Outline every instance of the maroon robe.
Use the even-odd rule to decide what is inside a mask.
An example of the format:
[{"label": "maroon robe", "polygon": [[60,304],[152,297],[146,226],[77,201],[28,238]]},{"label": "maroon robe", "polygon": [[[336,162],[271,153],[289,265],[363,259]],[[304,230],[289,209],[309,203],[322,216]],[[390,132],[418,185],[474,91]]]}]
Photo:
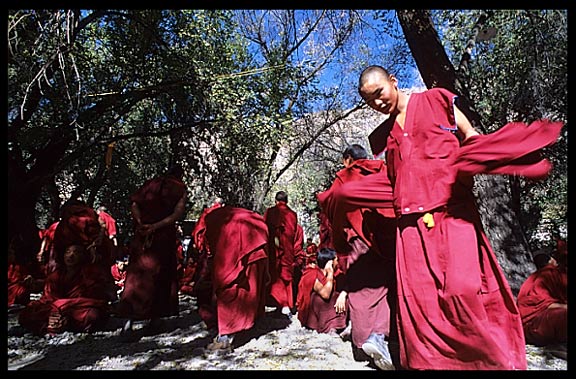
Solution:
[{"label": "maroon robe", "polygon": [[215,202],[211,206],[207,208],[203,211],[195,225],[191,235],[196,246],[196,248],[201,254],[207,251],[207,246],[205,240],[205,231],[206,227],[205,220],[206,215],[212,211],[221,207],[223,204]]},{"label": "maroon robe", "polygon": [[95,252],[94,261],[99,270],[101,270],[101,276],[106,283],[108,289],[110,300],[116,300],[116,295],[114,282],[110,270],[111,265],[114,261],[112,258],[112,251],[113,243],[105,236],[105,232],[99,222],[98,216],[94,209],[81,201],[73,204],[65,205],[62,209],[61,219],[58,223],[54,233],[53,249],[54,255],[54,267],[64,267],[64,254],[67,247],[71,245],[79,245],[88,251],[91,245],[95,245]]},{"label": "maroon robe", "polygon": [[517,301],[521,316],[527,343],[542,346],[550,344],[567,342],[567,330],[568,326],[567,313],[567,308],[549,308],[552,303],[567,304],[567,272],[552,264],[548,264],[530,275],[522,285],[518,294]]},{"label": "maroon robe", "polygon": [[[395,246],[396,224],[394,211],[389,208],[356,208],[345,212],[337,213],[338,217],[330,221],[335,248],[337,252],[339,265],[346,273],[349,313],[349,317],[352,324],[351,337],[355,346],[359,349],[371,334],[382,334],[390,337],[391,323],[395,315]],[[327,191],[317,195],[322,209],[328,208],[330,193],[346,183],[357,181],[367,176],[385,172],[386,168],[382,160],[358,159],[351,165],[337,172],[335,180]]]},{"label": "maroon robe", "polygon": [[[55,258],[57,265],[63,265],[63,260],[65,249],[71,245],[79,245],[86,248],[98,239],[103,231],[99,222],[98,215],[92,208],[85,204],[79,204],[65,205],[62,210],[62,217],[56,228],[54,236],[54,240]],[[110,245],[107,244],[97,250],[100,255],[98,260],[104,264],[109,268],[112,263],[110,253]],[[107,243],[104,238],[102,244]]]},{"label": "maroon robe", "polygon": [[[392,199],[399,221],[396,268],[398,288],[398,311],[397,315],[401,364],[404,368],[423,369],[527,369],[525,341],[519,312],[510,288],[484,231],[472,191],[473,179],[469,173],[526,173],[531,177],[543,177],[545,163],[536,156],[540,146],[552,144],[558,137],[562,125],[545,121],[537,123],[543,128],[538,132],[532,128],[504,126],[506,139],[497,134],[470,137],[461,149],[458,139],[449,130],[456,130],[453,105],[455,95],[443,89],[433,89],[422,93],[412,93],[407,107],[405,125],[402,129],[392,116],[382,124],[389,130],[387,149],[389,184],[380,173],[343,186],[333,194],[332,211],[337,212],[350,207],[389,205]],[[430,227],[422,218],[428,212],[436,225]]]},{"label": "maroon robe", "polygon": [[326,333],[343,329],[347,326],[347,310],[341,313],[336,313],[335,304],[340,292],[337,288],[338,278],[342,273],[338,268],[334,276],[334,289],[328,301],[324,300],[321,296],[314,291],[314,284],[317,279],[324,286],[328,280],[321,269],[315,265],[306,267],[303,273],[299,285],[297,302],[298,318],[302,326],[315,330],[319,333]]},{"label": "maroon robe", "polygon": [[296,239],[298,221],[296,212],[289,208],[285,202],[278,202],[275,206],[266,209],[264,216],[268,229],[269,238],[268,247],[270,263],[269,267],[271,280],[270,294],[275,303],[281,308],[286,307],[293,308],[293,295],[292,286],[294,263],[296,256],[294,249],[294,242]]},{"label": "maroon robe", "polygon": [[92,332],[103,327],[109,315],[108,301],[110,300],[107,285],[97,264],[87,264],[73,278],[66,278],[65,269],[61,267],[47,277],[42,297],[38,300],[32,301],[19,314],[19,324],[36,335],[41,335],[47,333],[48,320],[51,313],[60,313],[66,317],[67,323],[63,330],[78,332]]},{"label": "maroon robe", "polygon": [[26,282],[26,278],[29,276],[28,271],[25,266],[17,263],[9,263],[8,266],[7,282],[8,286],[8,308],[14,304],[25,305],[30,302],[30,286]]},{"label": "maroon robe", "polygon": [[[232,334],[249,329],[254,325],[256,319],[264,315],[265,309],[267,270],[267,254],[266,250],[268,238],[267,227],[262,216],[255,212],[246,209],[228,206],[224,206],[208,213],[205,220],[206,226],[205,238],[210,251],[213,257],[211,280],[216,308],[214,314],[208,316],[217,317],[217,324],[219,335],[225,335]],[[214,325],[214,320],[205,320],[206,325]]]},{"label": "maroon robe", "polygon": [[42,272],[45,276],[56,269],[55,259],[54,244],[54,238],[55,234],[59,221],[55,221],[48,228],[43,231],[42,235],[43,251],[40,252],[41,256],[38,260],[39,260],[41,266]]},{"label": "maroon robe", "polygon": [[115,282],[115,284],[117,288],[117,290],[123,289],[124,287],[126,276],[126,265],[124,271],[120,271],[117,264],[116,263],[111,266],[111,274]]},{"label": "maroon robe", "polygon": [[104,225],[106,230],[106,234],[110,237],[116,236],[117,232],[117,226],[116,221],[111,215],[104,211],[98,211],[98,216],[102,221]]},{"label": "maroon robe", "polygon": [[[130,262],[127,268],[125,284],[118,307],[118,313],[133,320],[143,320],[175,315],[179,313],[178,291],[179,287],[177,271],[177,232],[175,222],[154,231],[151,237],[136,233],[133,239],[130,254]],[[146,181],[131,197],[131,201],[137,204],[140,211],[142,224],[152,224],[159,221],[172,214],[179,201],[186,193],[186,185],[178,178],[171,175],[163,175]]]}]

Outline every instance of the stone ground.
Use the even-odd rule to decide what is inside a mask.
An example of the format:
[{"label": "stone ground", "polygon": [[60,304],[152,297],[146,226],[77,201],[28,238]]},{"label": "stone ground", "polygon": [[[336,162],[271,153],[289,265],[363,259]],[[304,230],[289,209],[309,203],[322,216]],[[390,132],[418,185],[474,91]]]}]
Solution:
[{"label": "stone ground", "polygon": [[[8,314],[8,370],[231,370],[352,370],[377,371],[371,362],[354,360],[350,342],[342,340],[338,335],[321,334],[302,328],[296,317],[289,319],[271,317],[272,312],[258,322],[252,330],[236,337],[234,351],[226,353],[207,352],[204,348],[214,336],[200,319],[195,310],[195,299],[189,296],[181,295],[181,315],[166,319],[160,333],[153,336],[145,336],[137,329],[133,341],[123,341],[119,334],[125,319],[112,318],[104,331],[91,334],[66,332],[55,336],[33,336],[18,325],[16,312]],[[558,370],[567,371],[567,361],[555,357],[544,349],[527,345],[528,370]]]}]

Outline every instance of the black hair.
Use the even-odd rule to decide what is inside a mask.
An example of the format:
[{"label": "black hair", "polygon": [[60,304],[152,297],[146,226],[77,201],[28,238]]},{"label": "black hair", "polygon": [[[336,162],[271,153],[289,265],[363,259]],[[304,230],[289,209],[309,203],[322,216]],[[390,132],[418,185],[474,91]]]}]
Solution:
[{"label": "black hair", "polygon": [[288,201],[288,194],[284,191],[278,191],[275,196],[275,200],[277,201],[281,201],[287,203]]},{"label": "black hair", "polygon": [[367,159],[368,155],[366,149],[362,146],[358,144],[352,144],[345,149],[342,154],[343,159],[346,159],[350,157],[355,161],[359,159]]},{"label": "black hair", "polygon": [[324,247],[317,252],[317,256],[316,258],[317,264],[320,268],[324,268],[327,262],[336,258],[336,251],[333,249]]}]

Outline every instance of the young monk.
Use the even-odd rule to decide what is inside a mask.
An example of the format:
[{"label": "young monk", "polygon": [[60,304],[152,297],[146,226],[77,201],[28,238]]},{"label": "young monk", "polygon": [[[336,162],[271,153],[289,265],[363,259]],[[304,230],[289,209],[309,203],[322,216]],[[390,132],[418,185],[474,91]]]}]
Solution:
[{"label": "young monk", "polygon": [[93,332],[100,329],[104,326],[109,315],[109,294],[107,285],[97,264],[91,263],[89,255],[82,245],[70,245],[64,250],[63,264],[47,277],[43,293],[40,299],[29,303],[27,307],[19,314],[19,324],[38,336],[48,333],[57,334],[64,331],[81,332]]},{"label": "young monk", "polygon": [[379,144],[386,148],[387,175],[371,175],[361,180],[345,184],[335,192],[328,212],[337,214],[347,207],[393,206],[398,220],[396,273],[398,289],[397,317],[401,366],[408,369],[452,369],[523,370],[527,368],[524,336],[519,312],[509,285],[484,231],[473,193],[473,175],[479,173],[520,175],[530,179],[542,179],[550,170],[550,164],[539,157],[539,151],[557,140],[562,124],[541,120],[532,124],[512,123],[491,134],[479,135],[455,104],[457,96],[440,87],[409,95],[399,90],[397,79],[381,66],[370,66],[361,73],[358,87],[360,95],[371,108],[390,116],[383,124]]}]

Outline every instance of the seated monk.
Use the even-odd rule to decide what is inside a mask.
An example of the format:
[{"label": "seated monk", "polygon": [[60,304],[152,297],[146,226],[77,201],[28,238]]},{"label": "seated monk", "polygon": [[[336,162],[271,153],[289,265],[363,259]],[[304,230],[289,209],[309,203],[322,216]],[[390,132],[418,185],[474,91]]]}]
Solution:
[{"label": "seated monk", "polygon": [[43,280],[34,278],[31,274],[26,265],[19,262],[17,256],[15,249],[11,244],[8,249],[8,308],[27,305],[30,301],[31,292],[41,290],[43,284]]},{"label": "seated monk", "polygon": [[305,269],[299,284],[297,304],[297,314],[302,326],[315,330],[319,333],[330,333],[335,332],[339,333],[345,329],[347,325],[347,311],[346,292],[340,290],[341,284],[338,287],[336,283],[338,278],[341,283],[343,277],[342,272],[338,267],[338,261],[335,250],[327,248],[321,248],[317,255],[317,264],[309,264]]},{"label": "seated monk", "polygon": [[89,255],[81,245],[71,245],[66,248],[63,259],[64,265],[59,267],[46,278],[44,290],[40,299],[29,303],[19,314],[19,324],[36,335],[43,335],[47,333],[56,334],[66,331],[79,332],[92,332],[100,329],[105,323],[109,315],[108,301],[110,300],[107,290],[106,282],[102,277],[102,271],[94,264],[90,262]]},{"label": "seated monk", "polygon": [[538,346],[553,346],[557,350],[563,350],[565,354],[559,354],[560,357],[565,358],[566,352],[568,322],[567,317],[567,247],[562,249],[563,245],[559,244],[553,255],[550,249],[540,249],[533,253],[533,257],[537,270],[529,276],[521,286],[517,299],[518,306],[522,320],[526,343]]}]

